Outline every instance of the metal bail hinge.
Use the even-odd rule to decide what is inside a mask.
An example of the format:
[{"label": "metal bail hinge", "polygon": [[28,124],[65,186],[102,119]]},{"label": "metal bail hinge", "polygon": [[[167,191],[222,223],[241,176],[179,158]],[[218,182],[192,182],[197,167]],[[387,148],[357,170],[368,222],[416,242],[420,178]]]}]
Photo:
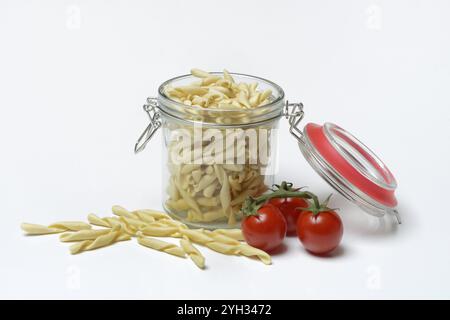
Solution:
[{"label": "metal bail hinge", "polygon": [[392,214],[395,218],[398,224],[402,224],[402,220],[399,213],[397,209],[390,209],[392,210],[388,210],[388,213]]},{"label": "metal bail hinge", "polygon": [[303,105],[302,103],[289,103],[289,101],[286,101],[286,103],[283,114],[288,119],[289,125],[289,131],[300,143],[304,144],[303,134],[299,127],[299,123],[300,123],[304,116]]},{"label": "metal bail hinge", "polygon": [[161,125],[160,114],[157,109],[158,107],[158,103],[156,98],[147,98],[147,103],[143,107],[144,110],[148,115],[150,119],[150,123],[149,124],[144,131],[140,136],[137,141],[134,148],[134,152],[137,153],[141,152]]}]

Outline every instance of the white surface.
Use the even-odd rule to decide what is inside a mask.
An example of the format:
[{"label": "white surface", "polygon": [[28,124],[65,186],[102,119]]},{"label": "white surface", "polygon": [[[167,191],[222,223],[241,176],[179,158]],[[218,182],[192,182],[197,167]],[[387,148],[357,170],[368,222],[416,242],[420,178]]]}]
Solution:
[{"label": "white surface", "polygon": [[[2,148],[0,160],[1,229],[0,236],[0,298],[450,298],[450,244],[448,203],[450,118],[449,1],[182,1],[1,1],[0,5],[0,140]],[[161,81],[188,71],[193,66],[213,70],[227,69],[262,76],[281,84],[290,100],[303,101],[306,107],[306,122],[335,122],[361,138],[385,160],[399,181],[398,197],[404,224],[395,229],[389,220],[383,226],[336,194],[332,206],[339,207],[346,226],[342,249],[337,256],[325,259],[307,255],[294,238],[287,240],[287,251],[274,257],[271,267],[243,258],[223,256],[204,250],[209,268],[202,273],[191,262],[148,250],[130,242],[71,257],[66,246],[58,242],[57,236],[24,237],[18,226],[23,221],[47,223],[59,220],[84,219],[87,213],[109,214],[111,205],[120,204],[129,208],[160,208],[160,136],[152,141],[145,153],[135,156],[131,148],[147,121],[141,107],[146,97],[153,95]],[[324,196],[332,191],[313,171],[302,157],[282,120],[280,181],[287,178]]]}]

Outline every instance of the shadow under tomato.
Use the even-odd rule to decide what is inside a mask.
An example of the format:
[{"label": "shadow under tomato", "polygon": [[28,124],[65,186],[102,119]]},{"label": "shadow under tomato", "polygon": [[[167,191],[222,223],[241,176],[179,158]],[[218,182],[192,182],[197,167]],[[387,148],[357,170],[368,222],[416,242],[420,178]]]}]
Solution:
[{"label": "shadow under tomato", "polygon": [[291,233],[287,233],[286,236],[288,238],[293,238],[297,237],[297,233],[295,232]]},{"label": "shadow under tomato", "polygon": [[309,251],[303,248],[304,251],[313,256],[316,257],[324,259],[334,259],[339,258],[344,256],[348,256],[349,253],[347,248],[345,246],[341,245],[331,252],[326,254],[316,254]]}]

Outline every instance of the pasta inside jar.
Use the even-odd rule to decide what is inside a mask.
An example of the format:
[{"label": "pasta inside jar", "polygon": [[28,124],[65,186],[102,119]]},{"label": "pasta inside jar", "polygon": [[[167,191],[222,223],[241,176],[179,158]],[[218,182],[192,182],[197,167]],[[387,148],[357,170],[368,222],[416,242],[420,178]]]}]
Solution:
[{"label": "pasta inside jar", "polygon": [[276,166],[276,143],[278,122],[284,108],[284,94],[281,88],[268,80],[248,75],[230,73],[226,71],[209,73],[198,69],[193,69],[190,75],[178,77],[167,81],[160,86],[158,100],[165,149],[163,201],[164,208],[172,216],[192,226],[210,228],[235,228],[242,217],[240,209],[245,199],[249,196],[256,197],[267,191],[272,184]]}]

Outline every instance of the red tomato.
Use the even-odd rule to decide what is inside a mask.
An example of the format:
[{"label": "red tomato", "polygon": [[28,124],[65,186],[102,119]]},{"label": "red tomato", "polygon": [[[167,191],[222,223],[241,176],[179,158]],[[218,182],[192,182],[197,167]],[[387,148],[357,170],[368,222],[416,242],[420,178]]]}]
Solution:
[{"label": "red tomato", "polygon": [[343,225],[339,216],[332,210],[319,212],[316,216],[310,211],[305,211],[300,214],[297,223],[297,231],[298,237],[305,248],[305,249],[314,254],[323,255],[327,254],[334,250],[339,244],[343,235]]},{"label": "red tomato", "polygon": [[287,226],[285,218],[278,208],[271,204],[265,204],[257,210],[257,214],[245,217],[242,222],[242,232],[247,243],[252,246],[268,252],[273,250],[279,246],[283,241],[286,235]]},{"label": "red tomato", "polygon": [[278,208],[284,216],[286,220],[287,224],[287,235],[295,235],[297,231],[297,223],[298,217],[303,210],[297,208],[309,208],[309,202],[303,198],[293,197],[291,198],[273,198],[268,201]]}]

